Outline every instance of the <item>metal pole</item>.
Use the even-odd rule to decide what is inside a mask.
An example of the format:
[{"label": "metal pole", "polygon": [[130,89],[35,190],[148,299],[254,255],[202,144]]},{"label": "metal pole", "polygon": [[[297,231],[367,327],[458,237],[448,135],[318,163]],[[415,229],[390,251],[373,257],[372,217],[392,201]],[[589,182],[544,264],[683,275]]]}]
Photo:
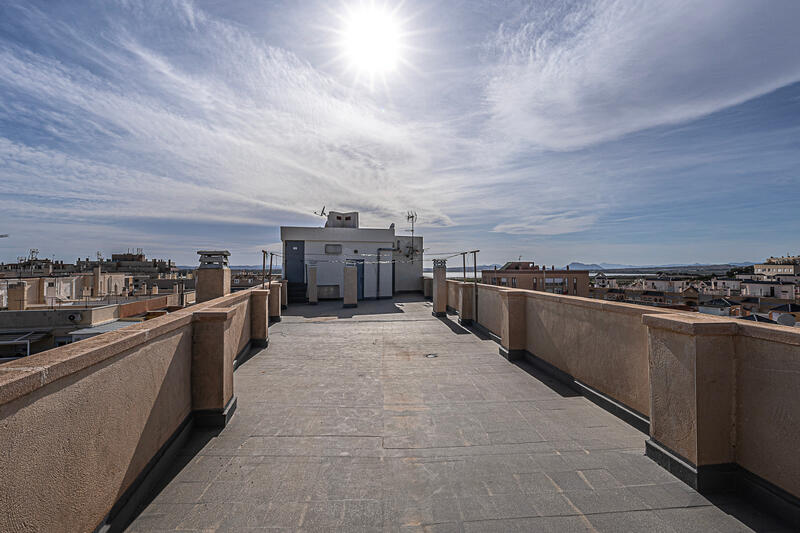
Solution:
[{"label": "metal pole", "polygon": [[463,278],[464,283],[465,281],[466,283],[466,252],[461,252],[462,258]]},{"label": "metal pole", "polygon": [[269,271],[270,283],[271,281],[272,274],[273,256],[276,255],[272,252],[270,252],[270,260]]},{"label": "metal pole", "polygon": [[478,303],[477,272],[477,254],[480,250],[474,250],[470,252],[473,254],[473,266],[474,278],[473,282],[474,304],[474,320],[477,325],[478,323]]},{"label": "metal pole", "polygon": [[265,280],[266,260],[266,251],[262,249],[262,290],[265,286]]}]

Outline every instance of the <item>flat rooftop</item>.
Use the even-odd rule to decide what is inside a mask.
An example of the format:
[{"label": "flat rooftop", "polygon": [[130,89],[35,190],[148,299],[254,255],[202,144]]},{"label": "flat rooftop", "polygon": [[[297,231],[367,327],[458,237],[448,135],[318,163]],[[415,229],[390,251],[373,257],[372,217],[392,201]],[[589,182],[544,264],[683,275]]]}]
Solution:
[{"label": "flat rooftop", "polygon": [[270,345],[235,371],[238,410],[222,432],[195,431],[165,485],[127,530],[264,531],[268,529],[316,531],[480,532],[493,531],[790,531],[785,526],[734,496],[703,497],[643,455],[647,436],[559,383],[522,364],[510,363],[499,355],[496,342],[461,328],[454,320],[431,317],[431,303],[413,298],[360,302],[358,309],[341,309],[341,302],[291,306],[280,323],[270,327]]}]

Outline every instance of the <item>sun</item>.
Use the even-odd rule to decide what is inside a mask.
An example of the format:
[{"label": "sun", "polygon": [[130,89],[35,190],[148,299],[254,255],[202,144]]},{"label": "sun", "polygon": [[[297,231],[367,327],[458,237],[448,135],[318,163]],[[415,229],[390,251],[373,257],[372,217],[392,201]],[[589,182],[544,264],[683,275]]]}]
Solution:
[{"label": "sun", "polygon": [[340,18],[342,25],[338,32],[340,39],[341,57],[347,65],[348,69],[354,71],[357,77],[366,77],[372,80],[377,76],[385,76],[396,70],[402,60],[403,44],[403,34],[400,21],[394,12],[386,7],[370,3],[363,3],[359,6],[350,9]]}]

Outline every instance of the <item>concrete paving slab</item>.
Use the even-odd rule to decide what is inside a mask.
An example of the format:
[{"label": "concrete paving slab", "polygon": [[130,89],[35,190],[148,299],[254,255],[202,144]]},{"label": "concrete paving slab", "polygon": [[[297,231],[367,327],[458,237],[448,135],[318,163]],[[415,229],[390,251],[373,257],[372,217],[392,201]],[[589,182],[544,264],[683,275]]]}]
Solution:
[{"label": "concrete paving slab", "polygon": [[183,450],[173,478],[129,527],[130,531],[186,530],[205,531],[377,531],[385,532],[590,531],[788,531],[783,525],[733,497],[715,501],[703,497],[644,456],[645,435],[550,378],[503,360],[494,341],[477,337],[448,318],[432,318],[430,303],[413,296],[400,299],[363,302],[356,309],[341,310],[341,302],[321,302],[316,306],[291,305],[280,322],[270,327],[270,345],[235,371],[238,411],[221,434],[195,433]]}]

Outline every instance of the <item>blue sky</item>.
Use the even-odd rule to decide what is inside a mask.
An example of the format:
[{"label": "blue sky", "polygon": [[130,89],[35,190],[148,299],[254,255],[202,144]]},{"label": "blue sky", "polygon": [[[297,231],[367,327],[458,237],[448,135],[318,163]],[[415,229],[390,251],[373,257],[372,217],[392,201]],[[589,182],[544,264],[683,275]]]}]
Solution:
[{"label": "blue sky", "polygon": [[363,2],[345,1],[49,2],[7,1],[0,4],[0,229],[0,260],[11,261],[32,247],[65,260],[141,247],[150,255],[194,265],[198,248],[230,248],[234,264],[259,263],[261,248],[279,249],[279,225],[320,225],[313,211],[323,207],[361,211],[363,225],[405,227],[405,211],[415,210],[430,253],[480,248],[479,263],[501,262],[520,256],[550,265],[578,261],[642,264],[741,261],[800,251],[800,119],[800,1],[736,1],[538,1],[486,0],[382,2],[400,25],[403,45],[399,67],[370,83],[340,56],[343,19]]}]

